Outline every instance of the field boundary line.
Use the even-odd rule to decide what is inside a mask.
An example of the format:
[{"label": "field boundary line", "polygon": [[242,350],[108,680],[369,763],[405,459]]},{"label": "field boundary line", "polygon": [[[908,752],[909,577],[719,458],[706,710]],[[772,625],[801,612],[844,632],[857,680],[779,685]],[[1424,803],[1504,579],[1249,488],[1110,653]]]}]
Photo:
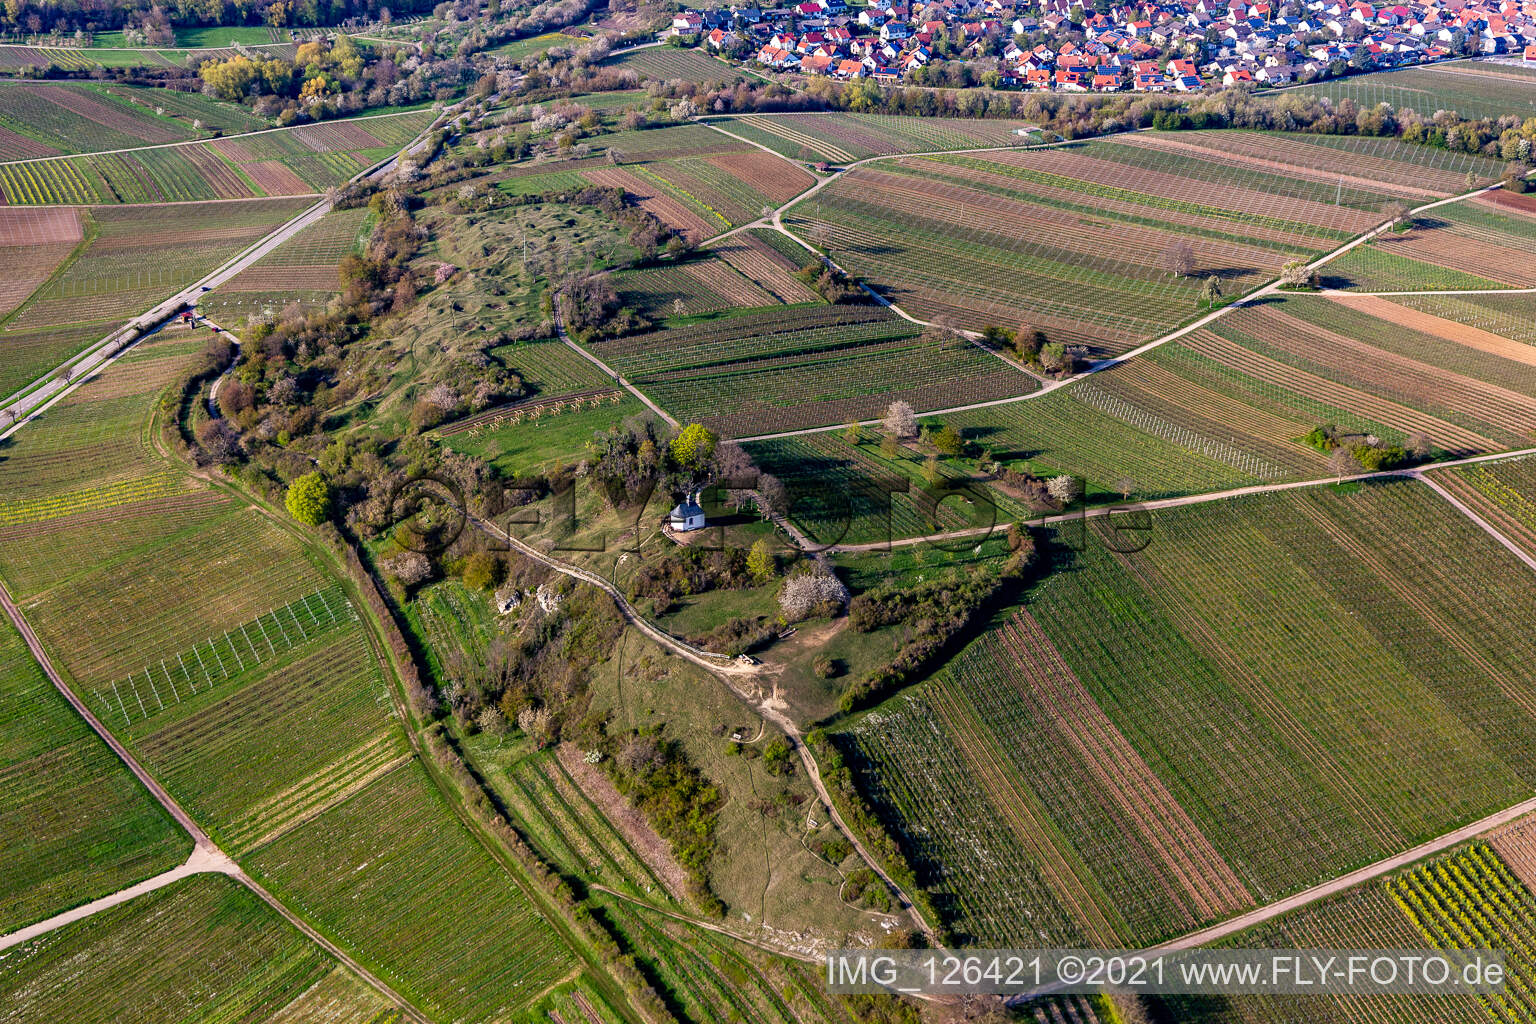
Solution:
[{"label": "field boundary line", "polygon": [[[1407,468],[1358,473],[1337,477],[1327,476],[1269,484],[1262,484],[1139,502],[1133,501],[1042,515],[1015,523],[1022,528],[1036,528],[1129,513],[1159,511],[1254,495],[1381,479],[1411,479],[1431,483],[1430,474],[1443,470],[1485,463],[1536,456],[1536,447],[1485,454]],[[839,544],[817,549],[828,554],[887,550],[892,548],[974,537],[984,539],[1016,524],[999,522],[993,525],[861,544]],[[1536,559],[1522,558],[1536,572]]]}]

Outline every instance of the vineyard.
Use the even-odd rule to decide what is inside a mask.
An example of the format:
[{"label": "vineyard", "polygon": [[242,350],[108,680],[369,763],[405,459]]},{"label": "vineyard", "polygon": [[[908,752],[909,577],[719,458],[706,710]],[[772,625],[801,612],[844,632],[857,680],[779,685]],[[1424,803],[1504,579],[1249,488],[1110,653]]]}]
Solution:
[{"label": "vineyard", "polygon": [[790,241],[780,232],[752,229],[711,245],[708,250],[783,303],[796,304],[819,301],[817,295],[794,274],[813,259],[810,253],[791,242],[792,249],[780,249],[773,246],[773,240]]},{"label": "vineyard", "polygon": [[682,49],[665,46],[640,49],[611,59],[607,63],[622,68],[634,70],[645,78],[666,81],[679,79],[696,83],[705,89],[733,83],[744,77],[735,68],[696,49]]},{"label": "vineyard", "polygon": [[922,457],[910,451],[891,459],[870,443],[855,445],[826,433],[750,443],[748,449],[759,469],[784,481],[791,498],[790,519],[818,544],[861,544],[989,525],[1028,517],[1028,510],[1002,493],[977,484],[968,487],[961,472],[941,470],[958,492],[935,505],[935,499],[945,488],[929,488],[921,473]]},{"label": "vineyard", "polygon": [[1502,991],[1478,997],[1495,1020],[1520,1020],[1536,1012],[1536,898],[1485,843],[1476,843],[1456,854],[1432,861],[1394,878],[1387,885],[1398,908],[1434,948],[1445,950],[1495,950],[1507,954],[1508,981]]},{"label": "vineyard", "polygon": [[1095,386],[1081,392],[1077,386],[1037,399],[949,415],[944,418],[971,439],[991,449],[999,460],[1044,477],[1066,472],[1087,479],[1091,494],[1110,493],[1122,479],[1133,482],[1132,494],[1148,499],[1226,489],[1278,478],[1280,465],[1255,453],[1253,445],[1225,423],[1209,429],[1181,408],[1159,413],[1157,401],[1148,391],[1132,392],[1136,378],[1152,378],[1152,367],[1127,366],[1104,372],[1091,382]]},{"label": "vineyard", "polygon": [[100,333],[92,326],[71,326],[27,331],[0,330],[0,392],[0,396],[8,396],[46,374],[91,343],[100,340]]},{"label": "vineyard", "polygon": [[158,116],[172,116],[189,125],[200,121],[205,129],[219,131],[226,134],[263,130],[272,126],[272,122],[253,113],[242,106],[213,99],[196,92],[183,92],[167,89],[120,84],[107,87],[111,93],[134,104],[139,108],[156,111]]},{"label": "vineyard", "polygon": [[830,112],[810,114],[767,114],[739,115],[716,122],[723,128],[795,160],[846,164],[872,156],[1018,146],[1038,138],[1024,122],[992,119],[937,118],[895,115]]},{"label": "vineyard", "polygon": [[1464,327],[1487,332],[1524,345],[1536,345],[1536,301],[1529,295],[1519,294],[1501,295],[1450,295],[1398,296],[1391,299],[1397,306],[1458,323]]},{"label": "vineyard", "polygon": [[[1260,1020],[1277,1024],[1312,1024],[1320,1020],[1345,1020],[1371,1024],[1487,1024],[1489,1017],[1474,997],[1455,994],[1374,996],[1350,994],[1267,995],[1249,994],[1218,998],[1190,997],[1161,999],[1162,1011],[1190,1024],[1236,1024],[1240,1021]],[[1402,912],[1389,890],[1396,880],[1363,884],[1252,929],[1222,944],[1232,947],[1284,950],[1307,949],[1423,949],[1426,939]]]},{"label": "vineyard", "polygon": [[1180,343],[1226,364],[1343,407],[1402,432],[1423,432],[1435,447],[1454,453],[1471,454],[1524,444],[1536,428],[1536,361],[1523,345],[1450,322],[1414,315],[1380,299],[1294,297],[1242,309]]},{"label": "vineyard", "polygon": [[231,327],[247,317],[267,311],[280,314],[291,302],[304,307],[321,306],[342,286],[337,265],[348,254],[359,249],[371,223],[368,209],[360,208],[330,212],[198,301],[200,311],[222,326]]},{"label": "vineyard", "polygon": [[615,390],[583,393],[581,397],[566,395],[500,410],[464,430],[450,430],[443,435],[444,443],[451,449],[488,460],[500,472],[509,477],[582,456],[594,434],[643,411],[646,407],[626,393]]},{"label": "vineyard", "polygon": [[1536,554],[1536,464],[1526,457],[1472,465],[1434,474],[1434,479],[1480,515],[1493,522],[1502,533],[1528,553]]},{"label": "vineyard", "polygon": [[1536,212],[1502,199],[1501,193],[1440,208],[1417,219],[1410,231],[1385,233],[1370,244],[1368,254],[1358,249],[1326,272],[1362,290],[1434,290],[1501,287],[1536,288],[1536,274],[1529,269],[1536,254]]},{"label": "vineyard", "polygon": [[854,1019],[836,998],[825,993],[813,966],[770,958],[757,950],[683,926],[665,917],[617,900],[605,900],[601,909],[643,958],[644,964],[678,1005],[681,1021],[748,1021],[766,1024],[799,1024],[808,1020],[824,1024],[844,1024]]},{"label": "vineyard", "polygon": [[683,419],[698,420],[735,437],[876,417],[892,399],[906,399],[920,409],[1022,394],[1035,390],[1037,381],[1014,366],[959,338],[917,334],[917,328],[877,306],[814,306],[771,309],[758,314],[720,318],[676,329],[601,343],[595,347],[598,355],[632,380],[664,408]]},{"label": "vineyard", "polygon": [[[556,751],[529,753],[513,758],[489,747],[474,751],[477,763],[488,772],[487,778],[532,842],[552,863],[573,876],[589,879],[636,898],[666,905],[674,902],[657,873],[653,872],[616,827],[591,800]],[[612,786],[599,771],[598,778]],[[579,752],[571,755],[579,762]]]},{"label": "vineyard", "polygon": [[[60,263],[73,252],[84,235],[80,214],[74,210],[41,210],[0,208],[0,266],[0,322],[56,271]],[[10,393],[1,380],[0,392]]]},{"label": "vineyard", "polygon": [[10,622],[0,623],[0,692],[6,711],[0,725],[0,774],[11,781],[0,804],[0,826],[10,840],[0,852],[0,932],[5,932],[118,889],[176,865],[191,851],[189,841],[101,740],[80,719],[44,675]]},{"label": "vineyard", "polygon": [[[499,865],[457,824],[446,824],[452,813],[415,764],[403,764],[364,787],[354,795],[257,850],[248,860],[254,874],[294,899],[311,918],[432,1016],[468,1021],[502,1020],[570,972],[574,962],[549,926]],[[433,870],[432,865],[452,865],[452,870]]]},{"label": "vineyard", "polygon": [[1312,83],[1291,93],[1332,99],[1335,103],[1348,98],[1367,110],[1385,102],[1398,111],[1412,110],[1428,118],[1441,110],[1453,111],[1465,118],[1495,118],[1511,114],[1523,119],[1536,115],[1536,79],[1495,64],[1462,61],[1451,64],[1396,69],[1389,73],[1354,75],[1333,81]]},{"label": "vineyard", "polygon": [[[1105,534],[1059,530],[1061,566],[1030,597],[1028,611],[971,646],[937,678],[858,721],[843,734],[863,762],[863,783],[902,836],[955,926],[983,945],[1071,940],[1150,942],[1255,902],[1264,903],[1519,801],[1536,778],[1536,707],[1520,681],[1536,647],[1513,623],[1535,585],[1494,542],[1421,485],[1399,482],[1343,491],[1289,492],[1155,514],[1140,553],[1115,555]],[[1013,887],[978,882],[1000,877],[1020,880]]]},{"label": "vineyard", "polygon": [[284,199],[255,202],[191,204],[176,211],[181,228],[168,223],[164,210],[141,207],[103,207],[90,211],[97,231],[64,269],[50,278],[13,313],[0,337],[0,345],[11,331],[34,331],[84,322],[103,324],[98,337],[106,335],[109,324],[135,316],[243,251],[309,205],[305,200]]},{"label": "vineyard", "polygon": [[236,882],[219,875],[200,875],[138,898],[44,936],[10,952],[0,966],[0,1021],[66,1020],[80,1024],[160,1024],[169,1019],[232,1020],[248,1019],[394,1021],[381,997],[335,963],[317,946]]},{"label": "vineyard", "polygon": [[63,84],[6,84],[0,85],[0,126],[37,144],[29,150],[4,148],[8,159],[137,147],[197,138],[201,133],[173,118],[156,115],[153,110],[133,103],[103,86]]},{"label": "vineyard", "polygon": [[155,146],[121,153],[108,153],[0,165],[0,192],[9,205],[148,203],[313,194],[340,183],[394,153],[431,120],[431,112],[414,112],[303,126],[186,145]]},{"label": "vineyard", "polygon": [[694,316],[736,307],[766,307],[776,304],[777,298],[721,258],[707,256],[687,261],[623,272],[615,276],[614,281],[625,304],[654,319],[678,316]]},{"label": "vineyard", "polygon": [[[794,209],[788,224],[916,316],[949,316],[972,328],[1025,320],[1054,339],[1085,346],[1095,354],[1114,354],[1197,315],[1205,279],[1215,277],[1224,295],[1239,294],[1274,276],[1286,259],[1319,254],[1378,222],[1388,195],[1291,174],[1287,165],[1255,168],[1240,155],[1203,145],[1199,133],[1188,133],[1195,141],[1170,142],[1148,134],[1063,149],[900,159],[858,168]],[[1175,244],[1189,246],[1191,270],[1182,276],[1170,273],[1167,254]]]}]

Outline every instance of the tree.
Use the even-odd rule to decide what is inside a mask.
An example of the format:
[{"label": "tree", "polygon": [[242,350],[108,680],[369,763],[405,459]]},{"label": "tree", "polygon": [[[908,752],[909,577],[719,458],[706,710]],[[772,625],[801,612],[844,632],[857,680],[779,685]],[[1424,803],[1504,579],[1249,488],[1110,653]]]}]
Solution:
[{"label": "tree", "polygon": [[760,538],[752,544],[749,551],[746,564],[749,572],[755,580],[761,583],[772,579],[776,573],[776,559],[766,538]]},{"label": "tree", "polygon": [[786,485],[776,475],[764,473],[758,479],[757,492],[759,500],[766,511],[782,515],[787,513],[789,504],[789,494]]},{"label": "tree", "polygon": [[674,461],[685,470],[697,471],[707,464],[714,451],[717,442],[714,434],[700,423],[689,423],[669,442],[669,450]]},{"label": "tree", "polygon": [[1047,343],[1046,334],[1026,323],[1020,325],[1014,335],[1014,345],[1021,358],[1028,360],[1036,358]]},{"label": "tree", "polygon": [[1330,469],[1336,473],[1336,482],[1342,482],[1343,475],[1351,475],[1360,469],[1360,465],[1353,452],[1352,448],[1346,445],[1341,445],[1332,451],[1328,461]]},{"label": "tree", "polygon": [[1415,226],[1415,221],[1411,207],[1405,201],[1398,201],[1391,206],[1391,229],[1395,231],[1406,231]]},{"label": "tree", "polygon": [[880,446],[882,454],[889,458],[894,458],[900,454],[901,447],[900,443],[894,434],[887,433],[882,436]]},{"label": "tree", "polygon": [[299,477],[290,484],[285,497],[286,508],[295,520],[314,527],[325,521],[330,514],[331,498],[329,485],[319,472],[310,472]]},{"label": "tree", "polygon": [[964,441],[959,431],[951,425],[945,425],[933,433],[931,440],[935,448],[942,454],[953,457],[961,454],[964,448]]},{"label": "tree", "polygon": [[1128,500],[1129,494],[1137,489],[1137,484],[1135,480],[1129,477],[1120,477],[1115,484],[1115,490],[1121,493],[1123,500]]},{"label": "tree", "polygon": [[1202,287],[1200,295],[1201,301],[1208,307],[1212,307],[1222,293],[1218,279],[1213,275],[1206,278]]},{"label": "tree", "polygon": [[1060,504],[1064,506],[1069,505],[1082,495],[1082,484],[1078,478],[1068,475],[1059,475],[1051,479],[1047,485],[1048,494]]},{"label": "tree", "polygon": [[432,563],[424,553],[409,551],[380,563],[380,568],[388,575],[407,587],[416,585],[428,579],[432,573]]},{"label": "tree", "polygon": [[539,749],[547,746],[551,739],[551,727],[553,723],[553,716],[548,708],[535,708],[529,705],[517,713],[517,727],[534,741]]},{"label": "tree", "polygon": [[917,437],[918,427],[915,411],[909,402],[898,400],[890,403],[883,419],[883,427],[888,436],[903,439]]},{"label": "tree", "polygon": [[844,427],[843,436],[845,442],[851,445],[856,445],[860,443],[861,439],[861,431],[858,422],[850,422]]},{"label": "tree", "polygon": [[1164,249],[1163,260],[1166,268],[1173,276],[1186,277],[1191,276],[1195,270],[1195,255],[1193,247],[1188,241],[1180,239],[1172,242]]},{"label": "tree", "polygon": [[796,574],[786,581],[779,598],[780,607],[788,621],[799,621],[822,609],[834,611],[848,602],[849,590],[836,576],[824,571]]},{"label": "tree", "polygon": [[489,735],[500,737],[505,735],[509,731],[510,725],[504,713],[497,707],[493,705],[488,705],[480,711],[475,720],[476,724],[481,731]]}]

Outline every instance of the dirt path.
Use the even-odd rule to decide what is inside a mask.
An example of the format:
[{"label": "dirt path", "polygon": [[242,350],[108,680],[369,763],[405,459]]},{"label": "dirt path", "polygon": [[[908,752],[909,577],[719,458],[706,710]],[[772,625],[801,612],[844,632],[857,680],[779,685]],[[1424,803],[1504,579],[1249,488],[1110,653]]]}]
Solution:
[{"label": "dirt path", "polygon": [[1536,798],[1531,798],[1434,839],[1221,923],[1180,937],[1147,949],[1147,953],[1170,952],[1208,945],[1285,914],[1342,892],[1356,885],[1388,874],[1536,812]]},{"label": "dirt path", "polygon": [[[1059,380],[1041,380],[1042,386],[1037,390],[1021,395],[918,412],[919,416],[938,416],[1001,406],[1037,399],[1172,342],[1203,328],[1234,310],[1257,303],[1271,295],[1282,294],[1278,280],[1274,280],[1227,305],[1219,308],[1173,331],[1151,340],[1120,355],[1097,361],[1083,371]],[[1390,228],[1392,222],[1388,220],[1307,264],[1307,270],[1319,270],[1326,264],[1371,241]],[[735,438],[741,442],[762,441],[824,433],[844,429],[846,423],[821,426]],[[1488,193],[1501,186],[1492,185],[1422,205],[1411,211],[1413,215]],[[783,227],[780,215],[787,208],[807,198],[826,184],[822,183],[774,212],[774,226],[811,252],[816,252],[810,245]],[[925,324],[896,307],[864,285],[866,291],[895,312],[914,323]],[[860,426],[876,426],[880,420],[859,421]],[[874,157],[860,163],[894,157]]]},{"label": "dirt path", "polygon": [[628,391],[654,413],[675,429],[682,425],[678,421],[611,367],[595,355],[589,352],[571,338],[565,326],[561,298],[557,296],[555,304],[555,322],[560,339],[571,349],[598,368],[615,382]]}]

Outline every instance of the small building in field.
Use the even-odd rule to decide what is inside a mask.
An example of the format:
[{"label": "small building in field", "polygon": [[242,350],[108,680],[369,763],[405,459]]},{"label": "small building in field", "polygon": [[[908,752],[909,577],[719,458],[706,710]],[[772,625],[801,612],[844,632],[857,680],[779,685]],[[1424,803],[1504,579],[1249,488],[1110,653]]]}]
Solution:
[{"label": "small building in field", "polygon": [[668,519],[668,524],[671,529],[681,532],[687,532],[702,529],[707,525],[704,511],[697,501],[695,495],[689,495],[671,510]]}]

